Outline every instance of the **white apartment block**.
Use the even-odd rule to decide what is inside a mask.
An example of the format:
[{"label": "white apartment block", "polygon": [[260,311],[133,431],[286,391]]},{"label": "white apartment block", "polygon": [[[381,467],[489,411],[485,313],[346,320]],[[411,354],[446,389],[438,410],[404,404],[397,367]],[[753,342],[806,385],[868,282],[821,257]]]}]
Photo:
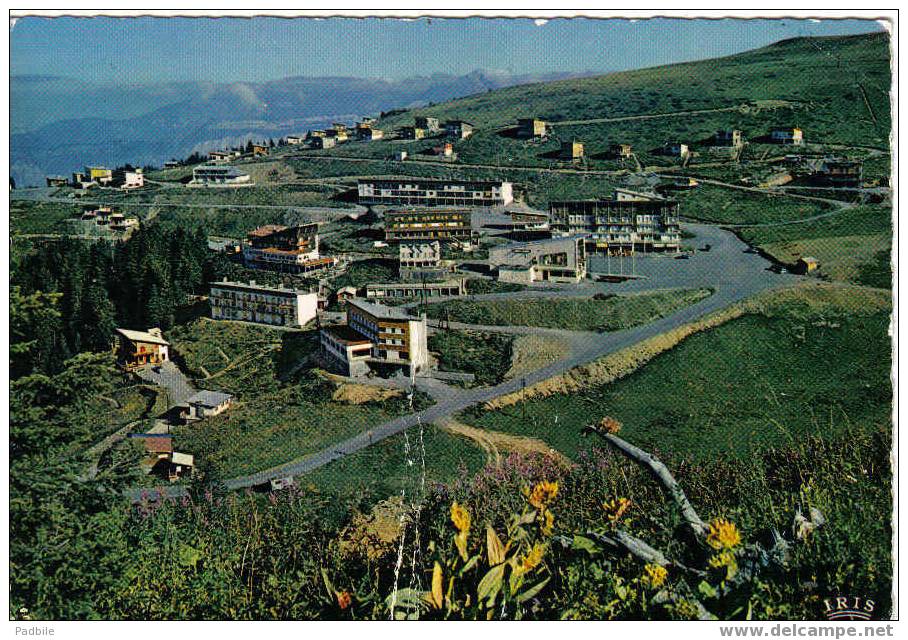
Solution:
[{"label": "white apartment block", "polygon": [[304,326],[316,317],[318,305],[317,293],[279,287],[270,287],[258,285],[253,281],[246,283],[229,282],[225,281],[211,284],[209,299],[212,320],[236,320],[277,326],[292,327]]}]

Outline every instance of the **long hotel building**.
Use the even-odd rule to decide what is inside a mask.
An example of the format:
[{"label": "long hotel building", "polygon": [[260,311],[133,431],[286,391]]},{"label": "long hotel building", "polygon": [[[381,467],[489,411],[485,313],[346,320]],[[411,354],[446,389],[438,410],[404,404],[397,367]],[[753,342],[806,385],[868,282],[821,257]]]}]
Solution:
[{"label": "long hotel building", "polygon": [[211,317],[216,320],[236,320],[277,326],[294,327],[303,326],[316,317],[318,304],[317,293],[279,287],[258,286],[254,280],[248,283],[230,282],[226,280],[211,284],[209,298]]},{"label": "long hotel building", "polygon": [[550,203],[550,227],[553,233],[563,235],[586,235],[587,253],[625,254],[635,251],[679,251],[680,245],[679,202],[655,196],[619,189],[611,199],[554,202]]},{"label": "long hotel building", "polygon": [[470,210],[429,207],[386,211],[384,216],[386,240],[390,242],[408,242],[456,241],[469,242],[472,236],[472,218]]},{"label": "long hotel building", "polygon": [[513,202],[513,186],[511,182],[491,181],[473,181],[414,179],[360,179],[358,185],[358,200],[360,204],[371,205],[456,206],[465,206],[469,207],[507,205]]}]

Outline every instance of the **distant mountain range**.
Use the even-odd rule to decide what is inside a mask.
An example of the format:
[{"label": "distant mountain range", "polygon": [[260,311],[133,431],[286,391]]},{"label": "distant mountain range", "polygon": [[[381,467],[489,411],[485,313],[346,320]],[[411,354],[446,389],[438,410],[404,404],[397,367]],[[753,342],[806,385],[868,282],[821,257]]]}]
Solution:
[{"label": "distant mountain range", "polygon": [[511,86],[592,75],[571,73],[516,75],[500,72],[477,71],[461,76],[439,74],[396,81],[346,77],[295,77],[259,83],[240,82],[227,84],[188,82],[151,85],[106,86],[71,78],[47,76],[15,76],[11,78],[11,174],[23,186],[41,184],[47,174],[67,174],[85,164],[160,164],[165,160],[240,142],[250,138],[275,138],[325,126],[336,120],[346,121],[392,109],[416,107]]}]

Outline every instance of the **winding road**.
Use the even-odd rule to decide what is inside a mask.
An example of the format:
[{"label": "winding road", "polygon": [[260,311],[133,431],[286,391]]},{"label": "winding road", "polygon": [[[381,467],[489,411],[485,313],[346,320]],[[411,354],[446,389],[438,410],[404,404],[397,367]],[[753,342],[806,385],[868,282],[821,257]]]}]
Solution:
[{"label": "winding road", "polygon": [[[696,236],[697,245],[710,244],[712,249],[685,260],[676,260],[662,256],[637,259],[638,272],[647,277],[618,284],[596,283],[583,288],[585,296],[600,290],[616,293],[622,293],[671,288],[711,287],[714,294],[694,304],[647,324],[620,331],[572,336],[570,351],[561,360],[492,387],[469,389],[453,389],[446,395],[432,394],[441,400],[425,410],[388,421],[333,445],[282,465],[252,474],[229,479],[224,484],[229,490],[248,488],[278,478],[305,474],[420,424],[429,424],[475,406],[514,392],[688,323],[763,291],[796,282],[799,276],[772,273],[767,269],[771,264],[757,254],[748,251],[748,247],[730,232],[715,226],[703,225],[686,225]],[[127,494],[135,500],[182,496],[187,492],[184,487],[166,486],[155,489],[132,489]],[[489,294],[484,298],[564,294],[568,292],[529,292]],[[596,271],[596,261],[590,268]]]}]

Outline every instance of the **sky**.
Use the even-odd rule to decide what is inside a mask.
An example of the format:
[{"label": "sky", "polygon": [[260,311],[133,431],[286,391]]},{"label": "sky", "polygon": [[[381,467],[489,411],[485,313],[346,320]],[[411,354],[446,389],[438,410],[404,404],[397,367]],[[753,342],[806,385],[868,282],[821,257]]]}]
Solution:
[{"label": "sky", "polygon": [[609,72],[728,55],[792,37],[851,34],[882,30],[878,23],[868,20],[757,20],[613,19],[559,18],[539,24],[529,19],[417,19],[409,20],[370,18],[293,19],[279,18],[47,18],[27,17],[18,19],[11,32],[11,75],[42,75],[76,77],[103,84],[145,84],[177,81],[258,82],[293,76],[344,76],[395,79],[439,73],[461,75],[480,68],[517,74],[560,72]]}]

